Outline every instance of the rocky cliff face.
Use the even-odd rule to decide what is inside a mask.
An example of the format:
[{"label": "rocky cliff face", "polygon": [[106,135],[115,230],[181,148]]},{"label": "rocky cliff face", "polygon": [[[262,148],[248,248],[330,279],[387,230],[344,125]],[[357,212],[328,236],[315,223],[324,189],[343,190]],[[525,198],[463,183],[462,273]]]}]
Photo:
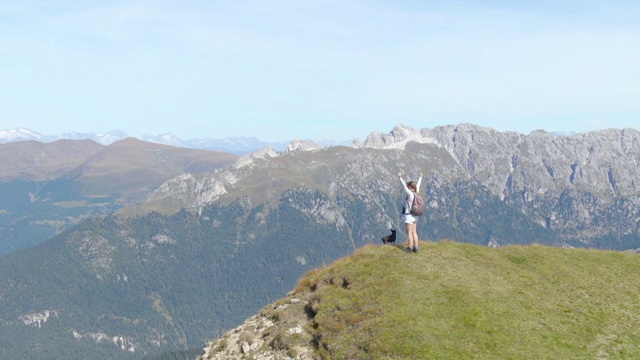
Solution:
[{"label": "rocky cliff face", "polygon": [[543,131],[537,131],[527,135],[510,132],[499,132],[492,129],[468,124],[417,130],[401,125],[394,128],[392,132],[386,135],[374,133],[367,138],[364,147],[385,149],[402,148],[409,142],[434,143],[447,149],[467,172],[497,195],[505,195],[533,189],[539,194],[560,193],[570,187],[597,193],[604,196],[628,196],[638,193],[638,161],[640,157],[640,132],[633,129],[611,129],[568,136],[559,136]]},{"label": "rocky cliff face", "polygon": [[[640,206],[640,175],[637,168],[640,158],[640,132],[633,129],[611,129],[568,136],[559,136],[543,131],[536,131],[528,135],[509,132],[502,133],[489,128],[466,124],[418,130],[403,126],[396,126],[388,135],[372,134],[366,140],[364,147],[389,149],[402,148],[410,141],[436,144],[444,148],[455,157],[459,165],[474,179],[506,203],[520,209],[548,228],[566,230],[568,238],[579,239],[605,234],[612,230],[627,235],[638,235],[636,220]],[[603,217],[613,221],[602,223]]]}]

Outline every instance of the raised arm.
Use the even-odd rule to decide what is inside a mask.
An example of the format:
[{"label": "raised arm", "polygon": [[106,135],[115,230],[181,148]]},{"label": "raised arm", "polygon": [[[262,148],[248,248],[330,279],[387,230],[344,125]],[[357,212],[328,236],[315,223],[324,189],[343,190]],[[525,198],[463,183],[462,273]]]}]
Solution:
[{"label": "raised arm", "polygon": [[398,175],[404,190],[407,195],[412,195],[412,194],[411,190],[407,187],[406,182],[403,178],[401,173],[398,173]]},{"label": "raised arm", "polygon": [[417,180],[416,189],[416,193],[419,193],[422,179],[423,178],[423,174],[424,173],[420,172],[418,182]]}]

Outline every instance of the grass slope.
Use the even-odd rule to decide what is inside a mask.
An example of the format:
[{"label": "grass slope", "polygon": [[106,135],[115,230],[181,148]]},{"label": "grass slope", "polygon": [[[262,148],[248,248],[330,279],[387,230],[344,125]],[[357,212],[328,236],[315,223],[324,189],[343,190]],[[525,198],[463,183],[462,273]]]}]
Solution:
[{"label": "grass slope", "polygon": [[91,140],[59,140],[49,143],[43,143],[35,141],[25,141],[0,144],[0,182],[9,182],[19,179],[27,181],[47,181],[58,178],[81,164],[105,148],[106,147]]},{"label": "grass slope", "polygon": [[312,334],[319,357],[329,359],[621,359],[640,358],[640,257],[634,254],[580,249],[568,249],[539,246],[510,246],[496,249],[453,242],[423,243],[419,254],[410,254],[395,246],[367,246],[328,267],[310,272],[301,280],[293,295],[309,299],[306,310],[311,319],[307,330]]},{"label": "grass slope", "polygon": [[113,143],[66,175],[82,184],[85,192],[90,195],[107,195],[115,193],[120,195],[129,202],[139,201],[167,180],[184,173],[199,173],[210,172],[233,163],[239,156],[226,153],[195,149],[183,148],[160,144],[146,142],[133,138],[128,138]]}]

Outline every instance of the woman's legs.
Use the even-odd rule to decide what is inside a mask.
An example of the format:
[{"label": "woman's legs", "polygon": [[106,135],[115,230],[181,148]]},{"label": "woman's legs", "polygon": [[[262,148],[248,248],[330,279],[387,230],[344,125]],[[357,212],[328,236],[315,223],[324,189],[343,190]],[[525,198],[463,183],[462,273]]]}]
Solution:
[{"label": "woman's legs", "polygon": [[417,249],[419,240],[417,232],[417,222],[412,223],[414,224],[410,224],[411,226],[411,230],[410,228],[411,236],[408,238],[412,240],[412,244],[410,240],[410,245],[413,249]]},{"label": "woman's legs", "polygon": [[415,222],[413,223],[405,223],[406,227],[407,234],[408,240],[408,247],[411,249],[417,249],[418,245],[418,241],[419,239],[417,233],[417,223]]},{"label": "woman's legs", "polygon": [[413,245],[413,242],[412,223],[405,223],[406,230],[408,243],[408,248],[411,249]]}]

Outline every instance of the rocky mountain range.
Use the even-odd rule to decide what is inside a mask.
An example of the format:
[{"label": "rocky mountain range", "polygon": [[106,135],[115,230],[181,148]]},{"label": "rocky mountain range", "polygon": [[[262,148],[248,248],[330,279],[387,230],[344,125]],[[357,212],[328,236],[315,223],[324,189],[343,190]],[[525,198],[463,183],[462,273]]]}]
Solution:
[{"label": "rocky mountain range", "polygon": [[[256,153],[241,159],[234,166],[222,169],[217,173],[171,179],[149,195],[143,207],[171,214],[181,208],[194,208],[241,194],[248,197],[252,203],[269,202],[269,193],[248,190],[256,187],[270,189],[273,194],[278,194],[278,187],[312,186],[332,195],[339,191],[362,194],[374,190],[391,193],[397,184],[393,175],[395,170],[408,171],[414,178],[420,170],[426,174],[425,185],[432,209],[437,210],[457,200],[437,196],[436,192],[443,187],[468,182],[485,190],[500,203],[520,212],[533,222],[559,236],[561,245],[598,246],[598,239],[617,239],[618,243],[636,242],[640,233],[636,219],[640,208],[640,174],[637,169],[640,158],[640,132],[633,129],[612,129],[561,137],[541,130],[527,135],[509,132],[499,132],[492,129],[468,124],[418,130],[401,124],[387,134],[372,133],[363,144],[354,142],[355,151],[342,148],[327,149],[310,146],[300,149],[312,154],[297,153],[282,157],[276,151]],[[489,235],[488,244],[502,244],[509,241]],[[333,167],[345,160],[347,168],[339,171]],[[387,210],[377,206],[376,213],[385,214]]]},{"label": "rocky mountain range", "polygon": [[366,245],[378,244],[390,227],[398,229],[398,245],[406,238],[400,219],[401,199],[399,172],[414,180],[421,171],[425,174],[421,191],[428,205],[417,226],[422,241],[452,240],[495,247],[511,244],[542,244],[555,246],[626,250],[640,249],[640,230],[637,223],[639,175],[634,170],[640,159],[640,133],[632,128],[562,136],[539,131],[527,135],[507,133],[467,124],[426,129],[398,125],[389,134],[373,133],[361,144],[324,147],[309,141],[291,143],[285,152],[270,147],[237,158],[227,165],[200,173],[182,172],[157,184],[142,200],[112,213],[87,219],[38,246],[0,257],[0,332],[9,337],[0,347],[0,353],[13,359],[42,358],[45,350],[57,355],[70,351],[82,358],[98,357],[137,359],[174,349],[202,348],[203,344],[241,323],[265,305],[285,295],[305,272],[330,263]]},{"label": "rocky mountain range", "polygon": [[[285,151],[292,141],[270,142],[262,141],[254,137],[242,137],[242,136],[222,138],[196,138],[187,140],[181,139],[169,133],[158,135],[144,135],[136,138],[142,141],[179,147],[217,151],[240,155],[250,153],[267,147],[271,147],[279,151]],[[24,141],[35,141],[47,143],[59,140],[91,140],[103,145],[109,145],[115,142],[131,137],[124,132],[119,130],[113,130],[103,134],[71,132],[58,135],[44,135],[38,132],[22,128],[17,128],[8,130],[0,130],[0,144],[5,143]],[[317,142],[323,146],[348,145],[352,140],[341,141],[329,140],[319,141]]]}]

